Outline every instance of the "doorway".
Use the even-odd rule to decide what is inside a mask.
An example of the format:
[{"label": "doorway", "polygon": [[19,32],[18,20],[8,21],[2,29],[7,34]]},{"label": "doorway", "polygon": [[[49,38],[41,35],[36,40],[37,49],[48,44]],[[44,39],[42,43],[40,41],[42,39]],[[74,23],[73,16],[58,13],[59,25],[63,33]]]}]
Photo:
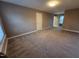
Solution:
[{"label": "doorway", "polygon": [[42,30],[42,24],[43,20],[41,19],[43,19],[42,14],[41,12],[37,12],[36,15],[36,24],[37,30]]},{"label": "doorway", "polygon": [[53,21],[53,29],[55,30],[57,30],[61,31],[63,26],[64,20],[64,15],[55,15]]}]

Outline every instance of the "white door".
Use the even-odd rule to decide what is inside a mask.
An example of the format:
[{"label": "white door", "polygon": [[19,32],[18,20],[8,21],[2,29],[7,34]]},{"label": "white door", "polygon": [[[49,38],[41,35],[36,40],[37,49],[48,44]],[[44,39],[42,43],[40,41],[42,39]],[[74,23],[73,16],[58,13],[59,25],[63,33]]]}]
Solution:
[{"label": "white door", "polygon": [[36,14],[36,22],[37,30],[42,30],[42,13],[38,12]]}]

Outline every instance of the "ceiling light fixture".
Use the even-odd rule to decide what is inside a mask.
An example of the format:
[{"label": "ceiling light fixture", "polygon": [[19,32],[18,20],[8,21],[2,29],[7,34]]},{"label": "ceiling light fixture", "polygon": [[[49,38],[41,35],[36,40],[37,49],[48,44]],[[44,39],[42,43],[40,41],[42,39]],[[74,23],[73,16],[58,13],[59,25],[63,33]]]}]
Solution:
[{"label": "ceiling light fixture", "polygon": [[53,7],[58,5],[60,3],[56,0],[52,1],[52,0],[48,2],[47,1],[47,5],[50,7]]}]

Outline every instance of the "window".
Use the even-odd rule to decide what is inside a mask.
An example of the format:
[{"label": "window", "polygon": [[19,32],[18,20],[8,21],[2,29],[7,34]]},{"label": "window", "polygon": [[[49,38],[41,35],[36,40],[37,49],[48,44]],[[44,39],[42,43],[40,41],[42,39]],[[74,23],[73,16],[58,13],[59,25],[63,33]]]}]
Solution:
[{"label": "window", "polygon": [[4,33],[1,23],[0,24],[0,43],[3,39],[4,35]]},{"label": "window", "polygon": [[64,20],[64,16],[60,16],[59,23],[59,24],[63,24]]}]

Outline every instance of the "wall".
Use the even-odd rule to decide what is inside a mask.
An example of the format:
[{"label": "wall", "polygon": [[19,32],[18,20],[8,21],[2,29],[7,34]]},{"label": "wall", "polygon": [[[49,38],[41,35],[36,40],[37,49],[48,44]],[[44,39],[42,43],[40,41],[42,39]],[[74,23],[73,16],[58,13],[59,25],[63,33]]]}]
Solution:
[{"label": "wall", "polygon": [[[51,28],[53,25],[53,16],[51,14],[47,13],[43,13],[43,29]],[[50,21],[51,21],[51,22],[50,23]],[[51,27],[51,25],[52,25],[52,26]]]},{"label": "wall", "polygon": [[63,28],[66,29],[72,30],[79,31],[79,7],[78,9],[74,9],[65,11],[65,17],[64,24]]},{"label": "wall", "polygon": [[[38,11],[33,9],[20,6],[8,3],[6,3],[2,2],[1,5],[1,9],[3,21],[5,29],[6,32],[8,37],[10,37],[25,33],[30,32],[36,30],[36,12]],[[48,15],[52,15],[45,12],[41,12],[44,14],[43,16],[44,18],[43,23],[44,21],[44,27],[48,27],[49,25],[48,24],[48,20],[49,22],[50,18]],[[45,19],[45,17],[46,17],[46,18]],[[45,15],[45,14],[46,14],[46,15]]]}]

